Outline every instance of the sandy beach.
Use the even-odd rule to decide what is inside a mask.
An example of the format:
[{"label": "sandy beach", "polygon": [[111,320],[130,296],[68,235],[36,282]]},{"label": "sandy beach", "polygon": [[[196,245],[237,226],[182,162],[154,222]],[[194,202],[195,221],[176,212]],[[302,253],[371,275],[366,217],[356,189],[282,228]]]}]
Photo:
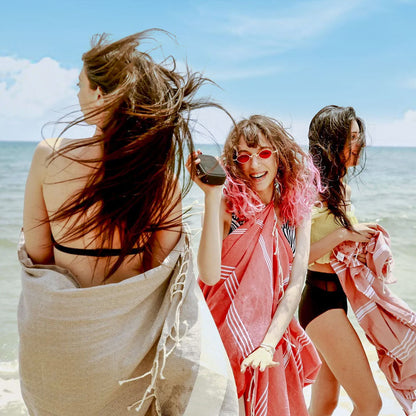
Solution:
[{"label": "sandy beach", "polygon": [[[357,331],[359,334],[370,362],[383,402],[382,410],[379,416],[399,416],[404,415],[404,413],[394,397],[392,392],[383,374],[379,369],[377,363],[377,355],[375,349],[366,339],[362,330],[358,327]],[[26,411],[20,394],[20,390],[18,381],[12,378],[8,379],[6,374],[2,374],[0,389],[0,416],[12,416],[29,415]],[[333,416],[350,416],[352,409],[351,402],[345,392],[341,388],[341,393],[339,405]],[[309,403],[311,387],[305,388],[305,399]],[[10,368],[11,373],[15,372],[15,368]],[[353,323],[356,318],[351,317]],[[415,411],[412,415],[416,415]]]}]

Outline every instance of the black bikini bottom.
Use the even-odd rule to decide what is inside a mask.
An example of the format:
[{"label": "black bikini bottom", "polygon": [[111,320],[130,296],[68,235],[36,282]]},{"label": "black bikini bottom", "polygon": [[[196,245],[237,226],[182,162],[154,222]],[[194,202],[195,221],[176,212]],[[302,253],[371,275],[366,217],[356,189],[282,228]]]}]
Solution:
[{"label": "black bikini bottom", "polygon": [[304,329],[314,319],[325,312],[332,309],[343,309],[347,314],[347,299],[338,278],[336,274],[319,272],[308,270],[306,280],[306,284],[302,294],[301,300],[299,306],[299,322]]}]

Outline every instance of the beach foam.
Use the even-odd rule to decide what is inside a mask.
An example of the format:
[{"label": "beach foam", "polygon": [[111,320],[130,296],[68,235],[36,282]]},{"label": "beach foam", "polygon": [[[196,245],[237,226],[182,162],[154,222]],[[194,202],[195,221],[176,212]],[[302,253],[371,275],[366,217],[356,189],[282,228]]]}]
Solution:
[{"label": "beach foam", "polygon": [[18,365],[17,361],[3,362],[0,363],[0,416],[18,416],[27,415],[21,394],[18,373]]}]

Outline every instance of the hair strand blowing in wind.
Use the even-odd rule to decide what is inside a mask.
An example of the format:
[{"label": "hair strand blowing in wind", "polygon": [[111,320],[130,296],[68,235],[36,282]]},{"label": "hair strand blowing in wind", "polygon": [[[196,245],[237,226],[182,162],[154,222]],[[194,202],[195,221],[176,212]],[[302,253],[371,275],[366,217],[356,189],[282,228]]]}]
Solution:
[{"label": "hair strand blowing in wind", "polygon": [[93,37],[91,49],[82,56],[84,68],[92,89],[100,88],[104,94],[104,105],[99,109],[93,109],[83,117],[72,122],[64,129],[61,135],[71,127],[100,114],[104,116],[101,131],[91,138],[68,145],[53,156],[63,155],[71,159],[70,153],[85,146],[100,145],[104,151],[101,159],[75,159],[80,163],[96,166],[83,189],[73,195],[57,212],[50,216],[49,221],[60,221],[75,217],[83,220],[65,235],[66,242],[93,231],[101,246],[112,244],[116,233],[120,241],[121,255],[108,271],[106,279],[120,266],[129,251],[134,247],[147,247],[152,232],[173,227],[181,222],[180,214],[172,220],[166,221],[179,199],[176,192],[180,177],[183,181],[182,196],[190,190],[190,180],[184,177],[184,153],[186,148],[190,153],[194,151],[190,122],[192,110],[208,107],[223,108],[209,99],[196,99],[196,94],[202,85],[213,82],[198,73],[193,73],[187,67],[184,75],[176,70],[175,58],[171,57],[157,64],[150,55],[137,49],[144,39],[148,39],[157,29],[150,29],[126,37],[114,42],[109,42],[107,34]]}]

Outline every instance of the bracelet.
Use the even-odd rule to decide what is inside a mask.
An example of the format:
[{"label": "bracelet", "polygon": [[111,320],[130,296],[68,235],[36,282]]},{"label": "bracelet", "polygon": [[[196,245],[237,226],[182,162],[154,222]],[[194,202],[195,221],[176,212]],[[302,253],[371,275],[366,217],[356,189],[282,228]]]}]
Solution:
[{"label": "bracelet", "polygon": [[273,358],[275,351],[275,347],[274,347],[271,345],[265,343],[261,343],[260,346],[262,348],[266,349],[272,356]]}]

